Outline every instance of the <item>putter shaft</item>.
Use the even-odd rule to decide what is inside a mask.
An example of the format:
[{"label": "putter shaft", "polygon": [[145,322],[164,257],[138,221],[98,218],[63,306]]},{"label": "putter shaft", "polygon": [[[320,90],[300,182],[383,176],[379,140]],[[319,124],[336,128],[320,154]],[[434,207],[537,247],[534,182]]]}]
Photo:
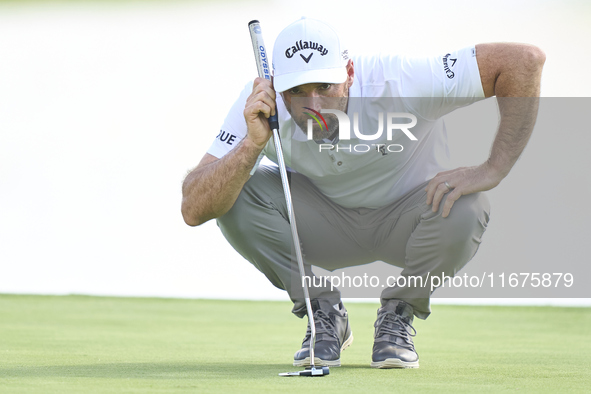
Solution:
[{"label": "putter shaft", "polygon": [[314,350],[316,335],[315,325],[308,287],[306,281],[303,279],[305,275],[305,271],[298,233],[296,223],[291,196],[290,188],[288,180],[286,166],[284,161],[283,152],[280,139],[279,134],[277,129],[273,129],[273,134],[274,144],[277,155],[278,163],[286,202],[288,210],[288,216],[291,228],[292,235],[300,277],[302,284],[308,317],[311,331],[310,346],[310,366],[314,369]]},{"label": "putter shaft", "polygon": [[[298,266],[304,294],[307,313],[311,330],[310,347],[310,362],[311,370],[315,372],[314,355],[314,350],[316,338],[316,334],[314,318],[307,284],[304,279],[305,271],[298,233],[294,215],[290,189],[279,133],[279,125],[277,113],[269,118],[269,123],[273,133],[274,145],[276,151],[285,198],[288,210],[288,215]],[[269,80],[271,79],[267,52],[265,47],[259,20],[252,20],[248,24],[259,77]]]}]

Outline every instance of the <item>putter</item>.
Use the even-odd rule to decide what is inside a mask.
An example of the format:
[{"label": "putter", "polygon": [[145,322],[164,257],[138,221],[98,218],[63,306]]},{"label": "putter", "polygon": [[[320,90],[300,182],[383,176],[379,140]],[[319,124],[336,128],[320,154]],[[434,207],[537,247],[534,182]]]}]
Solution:
[{"label": "putter", "polygon": [[[288,210],[288,216],[300,275],[301,279],[305,276],[304,264],[299,241],[288,180],[279,133],[279,126],[277,113],[269,118],[269,123],[273,133],[274,146],[276,151],[283,189]],[[310,347],[310,368],[303,371],[280,373],[279,376],[324,376],[329,374],[329,367],[316,368],[314,364],[314,350],[316,335],[315,324],[313,314],[307,283],[302,279],[302,283],[307,313],[311,330]],[[271,70],[269,63],[268,55],[264,45],[260,24],[258,20],[252,20],[248,24],[259,76],[268,80],[271,80]]]}]

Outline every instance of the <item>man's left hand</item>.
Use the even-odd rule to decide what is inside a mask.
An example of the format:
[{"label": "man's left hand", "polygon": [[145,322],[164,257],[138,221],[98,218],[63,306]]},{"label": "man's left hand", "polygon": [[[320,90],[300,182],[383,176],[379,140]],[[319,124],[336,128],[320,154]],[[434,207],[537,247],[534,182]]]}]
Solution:
[{"label": "man's left hand", "polygon": [[432,206],[432,211],[437,212],[444,195],[449,193],[443,207],[442,217],[447,217],[452,209],[453,205],[461,196],[492,189],[498,185],[502,179],[502,176],[490,166],[488,161],[478,166],[468,167],[463,167],[439,173],[430,181],[426,188],[427,196],[427,204]]}]

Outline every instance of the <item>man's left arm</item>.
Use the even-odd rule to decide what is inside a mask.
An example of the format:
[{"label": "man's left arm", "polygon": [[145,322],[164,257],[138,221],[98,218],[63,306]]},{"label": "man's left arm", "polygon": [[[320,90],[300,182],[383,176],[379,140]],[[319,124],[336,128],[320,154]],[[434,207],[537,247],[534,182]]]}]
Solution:
[{"label": "man's left arm", "polygon": [[500,113],[500,124],[488,159],[480,165],[472,167],[463,167],[437,174],[427,185],[427,204],[432,204],[433,212],[437,211],[444,194],[449,193],[443,208],[442,216],[447,217],[455,201],[463,195],[489,190],[497,186],[509,172],[526,146],[536,121],[539,99],[541,74],[545,58],[544,52],[535,46],[509,43],[494,43],[476,45],[476,56],[485,97],[497,96]]}]

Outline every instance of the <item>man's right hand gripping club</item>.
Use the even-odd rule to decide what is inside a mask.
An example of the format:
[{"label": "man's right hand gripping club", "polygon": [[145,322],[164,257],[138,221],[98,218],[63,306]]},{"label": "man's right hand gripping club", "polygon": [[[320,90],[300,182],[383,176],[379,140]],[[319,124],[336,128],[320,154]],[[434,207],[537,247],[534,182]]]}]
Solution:
[{"label": "man's right hand gripping club", "polygon": [[253,90],[252,94],[248,97],[244,111],[244,116],[247,126],[247,137],[254,145],[262,151],[265,146],[272,135],[272,132],[269,123],[268,118],[276,113],[276,93],[273,88],[271,81],[259,77],[254,80]]}]

